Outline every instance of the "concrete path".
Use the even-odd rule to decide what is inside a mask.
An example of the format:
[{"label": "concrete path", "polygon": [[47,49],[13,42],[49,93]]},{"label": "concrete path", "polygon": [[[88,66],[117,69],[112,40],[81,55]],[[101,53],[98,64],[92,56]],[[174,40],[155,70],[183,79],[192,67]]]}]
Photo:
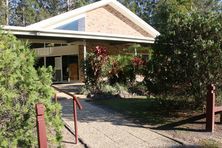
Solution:
[{"label": "concrete path", "polygon": [[[77,143],[79,144],[75,144],[75,141],[74,136],[68,129],[64,127],[63,131],[62,129],[62,134],[63,138],[62,143],[61,142],[63,148],[85,148],[84,144],[83,144],[80,142]],[[53,147],[57,147],[59,146],[55,146]]]},{"label": "concrete path", "polygon": [[[84,108],[83,110],[78,110],[78,125],[79,137],[87,147],[96,148],[137,148],[160,147],[180,147],[180,144],[172,140],[153,132],[150,130],[142,127],[131,122],[127,120],[122,116],[117,113],[113,113],[112,111],[108,111],[100,107],[94,105],[90,103],[85,100],[80,100]],[[60,101],[63,107],[63,120],[73,129],[72,100],[60,99]]]}]

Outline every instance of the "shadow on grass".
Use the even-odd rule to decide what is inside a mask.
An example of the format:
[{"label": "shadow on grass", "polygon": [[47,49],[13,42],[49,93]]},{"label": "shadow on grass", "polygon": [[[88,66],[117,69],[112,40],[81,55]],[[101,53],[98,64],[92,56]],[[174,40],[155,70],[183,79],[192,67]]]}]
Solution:
[{"label": "shadow on grass", "polygon": [[[170,123],[174,121],[179,121],[181,118],[179,114],[179,113],[184,114],[179,110],[176,108],[182,108],[187,105],[182,101],[166,100],[165,102],[163,99],[149,98],[147,99],[102,99],[90,101],[94,104],[98,105],[103,108],[107,108],[118,112],[119,113],[123,114],[127,117],[133,119],[135,123],[136,122],[142,124],[147,124],[155,126]],[[186,112],[188,112],[186,116],[191,116],[192,111],[186,110]]]},{"label": "shadow on grass", "polygon": [[[79,112],[81,116],[79,118],[79,122],[92,122],[96,121],[101,122],[111,122],[112,124],[130,126],[139,126],[143,127],[143,125],[151,125],[151,129],[164,130],[179,130],[184,131],[203,132],[206,130],[202,126],[206,123],[203,121],[198,121],[206,116],[203,114],[195,114],[191,111],[187,113],[181,118],[181,112],[177,110],[175,111],[175,107],[167,108],[160,103],[159,100],[153,99],[101,99],[99,100],[93,100],[87,101],[91,104],[98,106],[102,110],[95,114],[85,103],[83,113],[85,109],[85,113],[81,114],[82,111]],[[63,98],[59,99],[63,106],[63,116],[71,120],[72,120],[72,100],[66,100]],[[115,114],[116,113],[119,113],[131,121],[137,124],[136,125],[126,121],[121,121]],[[103,113],[104,109],[109,113],[114,113],[114,116],[110,116]],[[180,125],[187,125],[185,124],[189,124],[189,127],[184,127]]]},{"label": "shadow on grass", "polygon": [[99,100],[94,100],[90,102],[93,104],[95,104],[103,108],[115,111],[122,114],[126,117],[129,118],[134,121],[134,122],[143,124],[147,123],[151,125],[162,124],[167,122],[168,121],[169,113],[163,110],[159,110],[156,105],[155,102],[153,102],[147,99],[101,99]]},{"label": "shadow on grass", "polygon": [[195,121],[200,120],[206,117],[206,115],[205,114],[201,114],[201,115],[196,116],[183,120],[176,122],[171,123],[160,126],[156,128],[153,129],[164,130],[175,130],[186,131],[201,132],[206,132],[206,130],[204,129],[198,129],[194,127],[195,128],[188,128],[178,127],[185,124],[197,124],[197,123],[201,124],[205,124],[205,122],[197,122]]}]

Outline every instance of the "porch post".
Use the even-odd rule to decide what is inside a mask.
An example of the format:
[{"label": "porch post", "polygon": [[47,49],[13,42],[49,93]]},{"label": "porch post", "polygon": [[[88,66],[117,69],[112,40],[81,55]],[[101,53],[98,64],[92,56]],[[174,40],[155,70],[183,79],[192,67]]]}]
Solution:
[{"label": "porch post", "polygon": [[[44,65],[46,68],[46,56],[44,56]],[[44,43],[44,50],[46,46],[45,43],[44,41]]]},{"label": "porch post", "polygon": [[46,68],[46,56],[44,56],[44,65]]},{"label": "porch post", "polygon": [[86,75],[86,63],[85,62],[87,57],[87,53],[86,44],[86,40],[83,41],[84,51],[84,68],[85,66],[84,71],[84,72],[85,81],[87,76]]},{"label": "porch post", "polygon": [[62,56],[60,56],[60,63],[61,75],[61,81],[63,81],[63,73],[62,60]]},{"label": "porch post", "polygon": [[83,43],[84,49],[84,62],[86,60],[87,52],[86,45],[86,41],[84,39]]}]

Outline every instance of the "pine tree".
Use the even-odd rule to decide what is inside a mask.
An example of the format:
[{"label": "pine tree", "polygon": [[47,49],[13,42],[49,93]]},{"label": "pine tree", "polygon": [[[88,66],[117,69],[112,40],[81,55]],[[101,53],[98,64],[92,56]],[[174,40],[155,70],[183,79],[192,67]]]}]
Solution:
[{"label": "pine tree", "polygon": [[8,10],[7,4],[8,6],[7,0],[3,0],[5,1],[0,1],[0,25],[6,25],[7,24]]},{"label": "pine tree", "polygon": [[10,35],[0,32],[0,105],[1,103],[0,112],[0,147],[37,147],[36,127],[35,106],[36,103],[43,103],[46,108],[45,113],[45,117],[47,125],[47,134],[48,138],[52,143],[52,141],[60,143],[61,139],[61,128],[63,127],[61,117],[61,106],[57,103],[52,102],[51,98],[53,94],[53,90],[51,87],[52,80],[51,69],[42,68],[38,70],[35,69],[33,65],[35,64],[35,55],[33,51],[29,50],[28,46],[24,43],[17,40],[14,36]]}]

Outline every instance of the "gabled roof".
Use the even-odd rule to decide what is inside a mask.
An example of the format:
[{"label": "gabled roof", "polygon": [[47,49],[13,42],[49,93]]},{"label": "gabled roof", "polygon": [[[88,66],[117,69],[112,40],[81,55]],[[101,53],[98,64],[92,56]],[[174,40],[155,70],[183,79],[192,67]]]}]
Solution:
[{"label": "gabled roof", "polygon": [[98,8],[101,7],[108,5],[112,7],[123,15],[141,28],[148,33],[154,38],[159,35],[161,34],[151,26],[144,21],[116,0],[101,0],[101,1],[90,4],[74,10],[58,15],[45,20],[39,22],[28,26],[25,28],[30,29],[34,29],[32,28],[39,29],[53,29],[52,26],[54,26],[59,23],[72,19],[81,15],[84,15],[85,13]]}]

